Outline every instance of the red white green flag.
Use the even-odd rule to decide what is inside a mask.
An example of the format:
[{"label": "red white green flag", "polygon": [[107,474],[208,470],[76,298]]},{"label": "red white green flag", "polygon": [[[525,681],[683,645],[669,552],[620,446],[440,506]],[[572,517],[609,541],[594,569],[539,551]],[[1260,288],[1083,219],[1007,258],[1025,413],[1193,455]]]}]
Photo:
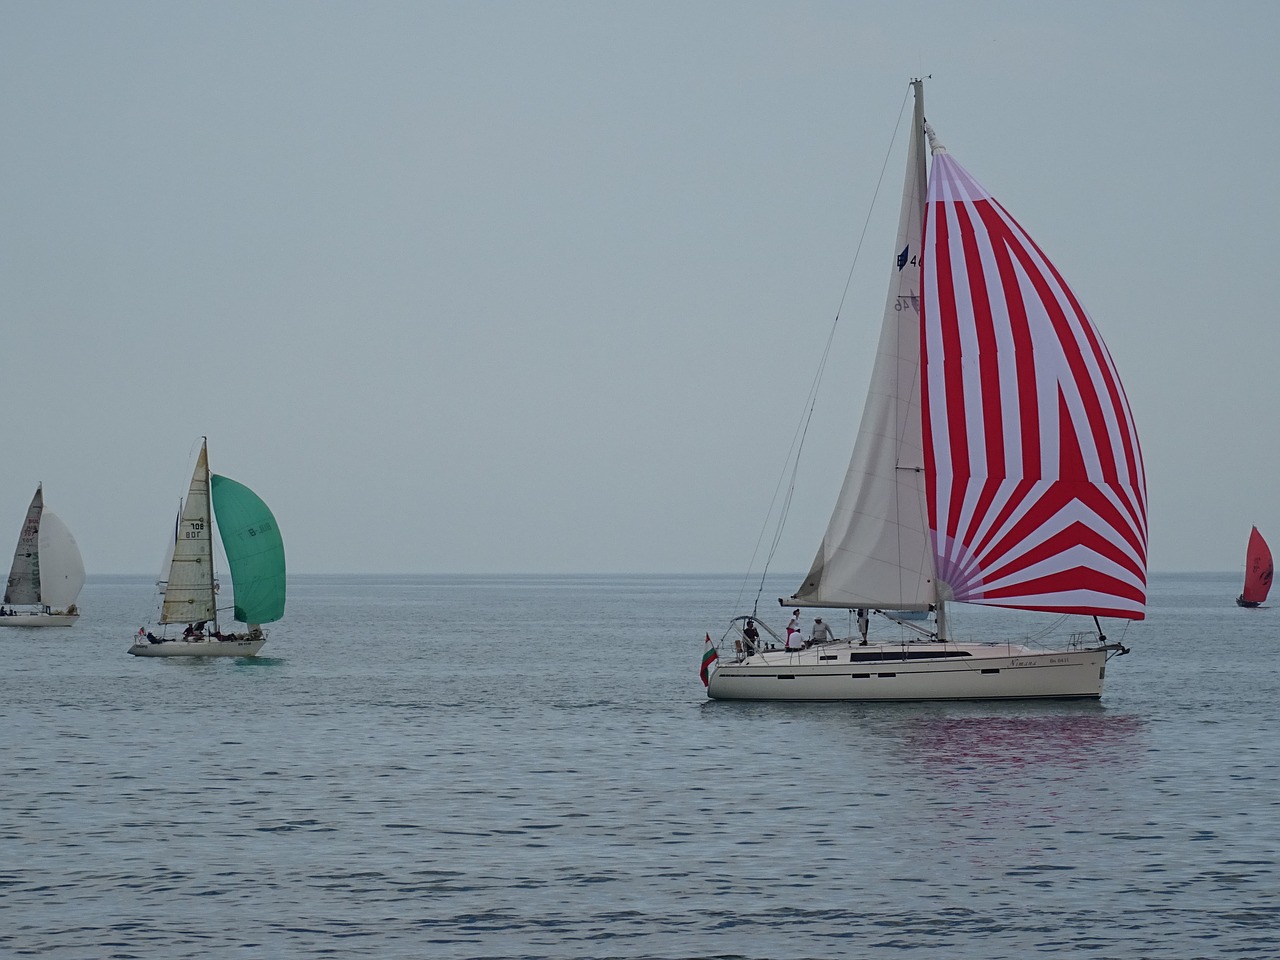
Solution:
[{"label": "red white green flag", "polygon": [[700,673],[700,677],[705,687],[709,685],[709,672],[712,664],[719,658],[715,648],[712,644],[709,634],[706,634],[706,645],[701,664]]}]

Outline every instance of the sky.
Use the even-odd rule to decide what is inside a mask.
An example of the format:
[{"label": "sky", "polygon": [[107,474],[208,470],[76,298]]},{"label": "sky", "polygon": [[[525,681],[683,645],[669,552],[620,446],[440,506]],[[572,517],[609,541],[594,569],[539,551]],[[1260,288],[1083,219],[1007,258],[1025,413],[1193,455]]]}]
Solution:
[{"label": "sky", "polygon": [[771,570],[806,571],[819,545],[852,449],[880,320],[903,164],[899,124],[911,77],[927,75],[926,113],[951,153],[1011,211],[1067,277],[1106,339],[1136,415],[1148,476],[1151,570],[1241,570],[1250,524],[1280,545],[1279,272],[1272,262],[1280,202],[1274,163],[1280,131],[1280,5],[1267,2],[645,2],[2,2],[0,6],[0,391],[9,420],[0,468],[0,540],[17,534],[36,483],[79,541],[90,573],[154,573],[203,435],[213,470],[251,486],[276,512],[292,573],[735,573],[758,567],[775,534],[772,503],[828,337],[839,317]]}]

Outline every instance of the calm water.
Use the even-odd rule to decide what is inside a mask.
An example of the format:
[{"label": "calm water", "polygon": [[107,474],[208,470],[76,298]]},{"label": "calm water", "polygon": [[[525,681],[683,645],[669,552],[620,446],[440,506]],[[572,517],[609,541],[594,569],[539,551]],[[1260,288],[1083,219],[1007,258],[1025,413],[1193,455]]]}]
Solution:
[{"label": "calm water", "polygon": [[703,631],[724,626],[740,588],[737,578],[296,578],[286,616],[257,660],[161,661],[126,657],[130,636],[154,608],[146,579],[93,579],[80,599],[86,622],[70,630],[0,631],[6,666],[0,679],[0,955],[50,958],[311,957],[742,957],[923,956],[989,960],[1040,955],[1165,958],[1280,957],[1280,763],[1280,611],[1236,609],[1237,576],[1156,576],[1148,621],[1111,632],[1134,652],[1111,663],[1102,704],[795,705],[706,702],[696,674]]}]

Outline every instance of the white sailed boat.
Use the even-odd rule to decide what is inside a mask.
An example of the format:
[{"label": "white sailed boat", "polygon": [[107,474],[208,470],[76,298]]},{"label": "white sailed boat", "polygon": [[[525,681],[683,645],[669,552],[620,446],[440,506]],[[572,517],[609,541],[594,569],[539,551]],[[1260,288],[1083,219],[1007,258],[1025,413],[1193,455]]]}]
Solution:
[{"label": "white sailed boat", "polygon": [[[948,154],[924,119],[922,82],[917,80],[905,184],[887,301],[861,423],[844,484],[812,568],[785,607],[858,610],[853,636],[786,651],[781,637],[755,616],[735,618],[717,646],[708,639],[702,673],[712,698],[786,700],[907,700],[1101,697],[1107,659],[1128,650],[1105,639],[1099,618],[1143,619],[1146,593],[1147,514],[1144,468],[1133,418],[1117,372],[1094,323],[1058,271],[1009,213]],[[1032,643],[956,637],[949,630],[947,608],[952,602],[1086,617],[1051,649]],[[904,623],[903,611],[927,611],[932,618],[921,624]],[[760,622],[768,634],[752,643],[748,621]],[[926,137],[933,162],[926,178]]]},{"label": "white sailed boat", "polygon": [[[172,549],[162,578],[163,590],[159,620],[161,634],[141,628],[127,653],[146,657],[206,656],[254,657],[267,639],[261,625],[282,618],[285,604],[285,555],[279,528],[268,506],[246,486],[208,471],[207,442],[203,442],[197,463],[176,527]],[[220,626],[212,534],[215,519],[231,571],[235,620],[245,624],[244,630],[223,632]]]},{"label": "white sailed boat", "polygon": [[79,618],[76,601],[85,582],[85,571],[80,550],[69,529],[53,512],[44,508],[42,485],[38,486],[21,529],[0,612],[0,626],[19,627],[72,626]]}]

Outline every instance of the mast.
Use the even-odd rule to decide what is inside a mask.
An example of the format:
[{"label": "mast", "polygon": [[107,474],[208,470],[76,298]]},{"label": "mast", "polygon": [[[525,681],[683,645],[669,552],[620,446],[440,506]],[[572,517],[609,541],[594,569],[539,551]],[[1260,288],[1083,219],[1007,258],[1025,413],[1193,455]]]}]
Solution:
[{"label": "mast", "polygon": [[924,151],[921,147],[926,127],[924,108],[923,78],[916,78],[911,81],[914,92],[914,102],[912,136],[913,142],[917,145],[914,151],[916,190],[922,218],[926,204],[927,192],[927,165]]},{"label": "mast", "polygon": [[[914,152],[917,191],[920,207],[920,218],[923,225],[928,193],[928,181],[926,152],[923,148],[923,143],[927,136],[931,153],[940,148],[933,131],[925,118],[923,84],[925,78],[915,78],[911,81],[914,92],[915,102],[912,133],[913,141],[916,145]],[[948,624],[944,600],[941,594],[936,588],[936,572],[935,581],[936,604],[934,608],[936,638],[941,641],[948,640]]]},{"label": "mast", "polygon": [[214,521],[211,491],[211,473],[208,462],[207,453],[207,437],[202,437],[202,447],[205,451],[204,464],[204,482],[207,500],[209,553],[209,606],[212,611],[213,627],[213,633],[219,633],[217,598],[217,576],[214,562],[215,552],[213,544],[212,526]]}]

